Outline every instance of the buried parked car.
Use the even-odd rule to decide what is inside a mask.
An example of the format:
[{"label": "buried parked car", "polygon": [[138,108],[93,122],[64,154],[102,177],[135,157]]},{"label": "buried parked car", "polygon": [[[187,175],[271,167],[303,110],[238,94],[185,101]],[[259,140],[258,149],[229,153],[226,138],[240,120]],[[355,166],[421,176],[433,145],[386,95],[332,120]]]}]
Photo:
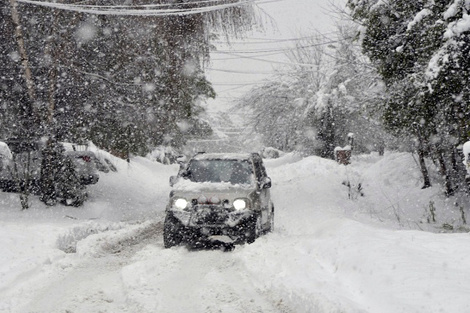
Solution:
[{"label": "buried parked car", "polygon": [[[11,191],[16,192],[22,190],[26,184],[35,191],[38,187],[41,176],[41,165],[43,161],[43,151],[45,146],[45,142],[35,140],[15,139],[8,139],[0,143],[0,157],[1,161],[0,168],[0,187],[5,191]],[[81,185],[96,184],[100,178],[94,162],[96,158],[93,152],[89,151],[66,151],[61,143],[66,160],[71,162],[74,174]]]},{"label": "buried parked car", "polygon": [[221,242],[229,244],[248,243],[253,243],[260,235],[273,229],[274,221],[274,208],[270,195],[271,180],[267,175],[261,158],[258,153],[248,154],[210,154],[200,153],[193,157],[177,175],[170,178],[170,183],[173,188],[171,192],[164,223],[164,246],[167,248],[184,243],[192,245],[204,245],[211,242]]},{"label": "buried parked car", "polygon": [[74,167],[76,171],[77,175],[80,179],[81,184],[86,185],[92,184],[96,184],[99,179],[99,175],[97,171],[96,164],[97,159],[95,155],[92,151],[65,151],[65,155],[73,161]]}]

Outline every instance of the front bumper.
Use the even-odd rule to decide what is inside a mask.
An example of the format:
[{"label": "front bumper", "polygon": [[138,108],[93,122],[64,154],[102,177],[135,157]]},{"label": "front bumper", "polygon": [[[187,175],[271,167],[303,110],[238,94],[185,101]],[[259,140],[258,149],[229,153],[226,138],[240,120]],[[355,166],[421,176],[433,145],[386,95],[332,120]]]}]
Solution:
[{"label": "front bumper", "polygon": [[253,211],[248,209],[237,211],[231,208],[225,208],[219,205],[197,205],[188,210],[169,210],[185,227],[204,227],[215,228],[234,227],[240,223],[240,222],[253,214]]},{"label": "front bumper", "polygon": [[221,206],[213,205],[198,205],[188,210],[169,210],[168,214],[172,214],[176,219],[180,221],[184,229],[182,230],[186,239],[191,239],[198,240],[201,238],[211,239],[211,237],[222,236],[228,236],[235,242],[243,239],[247,231],[247,222],[254,214],[253,210],[234,211],[233,209],[228,209]]}]

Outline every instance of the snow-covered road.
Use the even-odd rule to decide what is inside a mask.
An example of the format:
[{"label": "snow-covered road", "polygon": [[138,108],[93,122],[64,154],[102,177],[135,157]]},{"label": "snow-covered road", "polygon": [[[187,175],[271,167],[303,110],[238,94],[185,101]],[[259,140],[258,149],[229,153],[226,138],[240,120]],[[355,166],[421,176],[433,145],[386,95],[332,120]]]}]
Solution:
[{"label": "snow-covered road", "polygon": [[89,242],[87,246],[94,249],[78,249],[78,255],[67,258],[70,263],[63,266],[48,270],[47,274],[40,279],[36,279],[37,283],[20,290],[29,294],[23,305],[19,305],[11,312],[173,312],[294,312],[284,308],[283,303],[264,290],[258,288],[252,281],[250,271],[246,270],[247,263],[230,253],[208,250],[188,250],[184,248],[164,250],[161,239],[162,233],[161,223],[155,224],[146,223],[137,229],[127,234],[129,240],[123,240],[122,233],[118,235],[119,239],[115,241],[112,234],[107,234],[107,240],[93,243]]},{"label": "snow-covered road", "polygon": [[[102,175],[100,183],[90,189],[90,199],[84,208],[44,208],[36,201],[29,212],[20,213],[14,205],[17,199],[10,194],[0,193],[0,202],[6,207],[0,214],[0,312],[22,313],[69,312],[260,312],[391,312],[470,312],[470,249],[468,233],[443,234],[411,230],[400,230],[392,221],[398,213],[402,222],[414,217],[393,209],[387,222],[387,214],[378,215],[390,199],[399,199],[391,206],[415,211],[432,198],[439,209],[441,204],[435,196],[439,191],[430,191],[420,199],[415,192],[419,192],[412,160],[405,154],[394,154],[383,159],[376,157],[357,159],[355,164],[347,168],[332,161],[313,157],[302,159],[294,155],[267,162],[268,172],[274,182],[272,192],[276,210],[276,231],[258,239],[254,244],[238,246],[233,251],[209,250],[190,250],[183,246],[164,250],[162,242],[162,227],[163,211],[168,193],[168,176],[177,171],[176,167],[159,165],[143,159],[136,159],[133,165],[120,164],[120,172]],[[346,179],[353,183],[361,182],[366,196],[353,200],[349,199],[347,187],[341,183]],[[406,168],[395,174],[398,164]]]}]

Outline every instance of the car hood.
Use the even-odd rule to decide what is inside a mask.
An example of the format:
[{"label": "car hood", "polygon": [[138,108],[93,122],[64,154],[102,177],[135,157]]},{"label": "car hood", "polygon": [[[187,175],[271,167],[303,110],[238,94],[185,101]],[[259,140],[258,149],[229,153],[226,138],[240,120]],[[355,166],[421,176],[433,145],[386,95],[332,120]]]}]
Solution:
[{"label": "car hood", "polygon": [[198,183],[192,182],[188,180],[181,180],[173,186],[172,193],[172,197],[183,197],[189,199],[196,199],[201,196],[204,196],[208,198],[213,197],[217,197],[222,200],[226,199],[231,200],[242,197],[247,197],[256,190],[255,185],[253,184],[244,184],[234,185],[228,182],[216,183],[208,183],[210,182]]}]

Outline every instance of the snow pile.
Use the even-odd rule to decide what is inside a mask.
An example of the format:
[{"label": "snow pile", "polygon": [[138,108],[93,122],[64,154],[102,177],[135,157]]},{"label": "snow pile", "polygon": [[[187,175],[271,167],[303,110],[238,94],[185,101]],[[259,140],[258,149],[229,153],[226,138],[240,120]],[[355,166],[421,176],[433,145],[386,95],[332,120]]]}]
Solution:
[{"label": "snow pile", "polygon": [[258,249],[246,249],[241,253],[254,279],[273,292],[297,312],[467,312],[470,308],[470,302],[465,294],[470,291],[467,281],[470,277],[468,254],[470,250],[468,243],[469,235],[431,235],[427,233],[412,231],[396,233],[390,230],[377,230],[376,228],[330,216],[318,214],[316,219],[310,219],[312,234],[289,238],[284,234],[277,233],[270,238],[264,238],[254,244]]},{"label": "snow pile", "polygon": [[77,253],[77,243],[92,235],[112,230],[118,230],[128,226],[126,223],[112,223],[108,225],[101,224],[94,222],[86,222],[74,227],[67,233],[60,235],[57,240],[57,248],[67,253]]},{"label": "snow pile", "polygon": [[[32,210],[20,212],[16,194],[0,193],[0,312],[143,312],[376,312],[442,312],[457,313],[470,311],[470,257],[469,233],[442,234],[444,223],[453,223],[454,227],[464,226],[452,201],[446,201],[439,185],[421,191],[420,173],[412,156],[401,153],[387,153],[384,157],[369,155],[353,156],[348,166],[316,157],[301,158],[298,154],[288,154],[278,159],[266,160],[267,171],[273,182],[271,191],[276,213],[275,231],[259,238],[254,244],[237,246],[234,251],[189,250],[185,247],[163,248],[162,237],[163,212],[168,198],[168,177],[177,173],[178,165],[167,166],[138,157],[129,164],[122,161],[116,161],[117,172],[103,173],[98,184],[89,188],[90,198],[83,208],[45,207],[33,198]],[[437,222],[428,221],[425,216],[432,200]],[[363,196],[357,191],[360,185]]]},{"label": "snow pile", "polygon": [[106,231],[100,232],[92,236],[88,236],[82,240],[78,241],[76,245],[76,253],[81,257],[89,256],[90,257],[97,257],[111,253],[115,253],[121,251],[125,247],[136,243],[140,240],[144,238],[146,233],[150,233],[157,227],[154,221],[147,221],[136,225],[123,224],[121,229],[106,229]]},{"label": "snow pile", "polygon": [[469,175],[470,175],[470,140],[463,145],[464,163],[465,166]]},{"label": "snow pile", "polygon": [[[419,228],[411,224],[411,218],[419,215],[429,196],[435,201],[438,214],[449,214],[440,190],[420,190],[419,174],[411,156],[404,154],[388,154],[383,158],[373,155],[355,157],[350,166],[340,166],[331,161],[312,157],[293,164],[270,169],[271,176],[276,184],[274,198],[277,214],[277,232],[254,243],[255,248],[247,247],[240,253],[255,280],[281,297],[287,293],[282,300],[297,312],[463,312],[470,310],[470,301],[464,294],[470,291],[467,282],[470,278],[469,234],[432,234],[420,231],[395,231],[395,227]],[[343,179],[349,179],[354,184],[361,182],[364,186],[365,196],[354,201],[348,200],[347,191],[340,183]],[[402,222],[397,222],[393,207],[401,208]],[[359,222],[348,219],[344,215],[354,216]],[[373,224],[387,227],[380,230]],[[377,222],[371,224],[370,216]],[[366,204],[367,210],[360,210]]]},{"label": "snow pile", "polygon": [[11,152],[7,144],[3,142],[0,141],[0,160],[4,158],[8,159],[12,159],[13,157]]},{"label": "snow pile", "polygon": [[[433,187],[422,190],[422,175],[419,169],[417,161],[413,156],[407,153],[392,153],[382,158],[374,155],[356,157],[349,168],[349,175],[356,184],[360,183],[366,196],[360,197],[354,205],[354,214],[360,212],[369,216],[381,223],[394,227],[440,232],[444,232],[448,228],[455,230],[460,229],[465,232],[470,231],[461,215],[469,215],[467,198],[458,195],[454,198],[448,199],[443,196],[443,188],[437,183],[443,179],[431,162],[427,162],[434,183]],[[358,176],[352,172],[362,173]]]}]

